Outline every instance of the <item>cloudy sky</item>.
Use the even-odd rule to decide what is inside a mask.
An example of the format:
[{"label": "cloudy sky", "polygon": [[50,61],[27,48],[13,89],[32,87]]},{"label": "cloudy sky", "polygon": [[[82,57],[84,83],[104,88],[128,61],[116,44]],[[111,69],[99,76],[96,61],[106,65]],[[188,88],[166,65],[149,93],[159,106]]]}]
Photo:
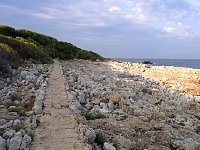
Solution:
[{"label": "cloudy sky", "polygon": [[6,24],[18,28],[24,28],[52,36],[60,40],[70,42],[84,49],[92,50],[106,57],[125,58],[187,58],[200,59],[200,0],[0,0],[0,24]]}]

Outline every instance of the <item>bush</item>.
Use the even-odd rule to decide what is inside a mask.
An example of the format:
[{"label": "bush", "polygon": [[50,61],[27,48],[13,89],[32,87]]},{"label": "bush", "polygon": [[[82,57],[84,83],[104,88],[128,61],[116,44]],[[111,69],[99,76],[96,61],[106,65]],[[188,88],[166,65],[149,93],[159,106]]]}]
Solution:
[{"label": "bush", "polygon": [[97,132],[96,137],[94,141],[96,143],[98,144],[96,145],[103,145],[106,141],[106,140],[102,133],[98,133]]},{"label": "bush", "polygon": [[100,114],[96,114],[94,115],[90,113],[84,113],[83,115],[86,119],[87,120],[93,120],[97,119],[106,118],[106,116],[102,114],[98,113]]},{"label": "bush", "polygon": [[200,133],[200,126],[197,126],[195,130],[199,135]]},{"label": "bush", "polygon": [[106,118],[106,116],[102,114],[98,113],[100,114],[96,114],[95,117],[95,119],[99,119]]},{"label": "bush", "polygon": [[33,142],[35,135],[33,131],[29,131],[28,130],[27,135],[31,137],[31,138]]},{"label": "bush", "polygon": [[95,120],[95,118],[92,114],[86,113],[83,114],[83,115],[86,119],[87,120]]},{"label": "bush", "polygon": [[[20,56],[24,59],[28,59],[32,58],[32,59],[41,61],[43,63],[47,61],[52,61],[47,57],[49,56],[53,58],[66,59],[75,59],[73,58],[82,59],[89,59],[94,61],[99,60],[104,60],[104,58],[97,54],[91,51],[89,51],[83,50],[77,47],[70,43],[66,42],[59,41],[54,38],[41,34],[24,29],[16,30],[13,28],[8,26],[2,25],[0,25],[0,34],[4,36],[0,36],[0,41],[7,44],[15,50],[17,51]],[[4,38],[9,38],[9,41],[5,41],[7,40]]]},{"label": "bush", "polygon": [[0,52],[1,50],[3,54],[4,53],[5,56],[3,57],[10,57],[12,59],[17,59],[19,56],[17,52],[15,51],[10,47],[6,44],[2,43],[0,43]]},{"label": "bush", "polygon": [[18,112],[16,113],[20,116],[25,116],[25,110],[23,108],[15,107],[13,108],[9,108],[8,111],[11,112]]},{"label": "bush", "polygon": [[113,145],[116,149],[119,149],[120,148],[116,142],[114,142]]},{"label": "bush", "polygon": [[0,64],[0,72],[5,76],[11,75],[12,71],[11,68],[15,69],[18,68],[19,62],[18,57],[19,59],[19,57],[18,53],[11,48],[11,47],[6,44],[2,43],[0,43],[0,61],[1,59]]},{"label": "bush", "polygon": [[18,92],[13,92],[15,93],[11,93],[11,94],[10,97],[11,95],[11,100],[20,100],[21,98],[21,94]]},{"label": "bush", "polygon": [[185,125],[184,121],[182,121],[178,123],[178,125],[182,126],[186,126]]},{"label": "bush", "polygon": [[19,124],[17,124],[11,128],[17,132],[21,130],[22,129],[24,129],[24,126]]}]

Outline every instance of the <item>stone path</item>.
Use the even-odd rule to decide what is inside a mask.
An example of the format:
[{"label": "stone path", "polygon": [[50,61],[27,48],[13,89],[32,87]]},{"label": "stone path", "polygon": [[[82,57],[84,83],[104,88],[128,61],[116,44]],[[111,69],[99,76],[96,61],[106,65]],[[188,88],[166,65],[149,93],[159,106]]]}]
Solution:
[{"label": "stone path", "polygon": [[47,97],[45,101],[45,110],[44,108],[45,115],[42,116],[40,126],[36,129],[35,134],[35,139],[30,149],[33,150],[84,150],[84,146],[82,142],[79,140],[78,135],[75,130],[75,121],[70,111],[67,107],[68,106],[67,99],[67,95],[65,91],[65,87],[64,85],[65,79],[62,75],[62,69],[61,69],[59,61],[55,60],[54,63],[53,69],[49,79],[49,86],[47,90]]}]

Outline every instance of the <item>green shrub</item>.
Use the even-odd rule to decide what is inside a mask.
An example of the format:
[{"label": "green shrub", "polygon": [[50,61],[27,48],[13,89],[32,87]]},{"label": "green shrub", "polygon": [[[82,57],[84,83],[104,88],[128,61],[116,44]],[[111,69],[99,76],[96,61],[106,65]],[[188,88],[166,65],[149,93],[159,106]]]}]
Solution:
[{"label": "green shrub", "polygon": [[81,104],[80,102],[81,106],[86,107],[84,106],[88,103],[86,102],[81,102]]},{"label": "green shrub", "polygon": [[182,121],[178,123],[178,125],[182,126],[186,126],[185,125],[184,121]]},{"label": "green shrub", "polygon": [[34,141],[34,139],[35,135],[33,131],[29,131],[28,130],[27,135],[31,137],[32,141]]},{"label": "green shrub", "polygon": [[117,149],[119,149],[119,147],[117,143],[115,142],[114,141],[113,146]]},{"label": "green shrub", "polygon": [[101,101],[104,103],[109,103],[109,99],[107,98],[106,98]]},{"label": "green shrub", "polygon": [[152,95],[152,91],[149,89],[143,88],[142,91],[145,95],[146,93],[150,95]]},{"label": "green shrub", "polygon": [[11,100],[20,100],[21,98],[21,94],[18,92],[13,92],[15,93],[11,93],[11,94],[10,97],[11,95]]},{"label": "green shrub", "polygon": [[19,124],[17,124],[11,128],[17,132],[21,130],[22,129],[24,129],[24,126]]},{"label": "green shrub", "polygon": [[86,119],[87,120],[95,120],[95,118],[92,114],[88,113],[84,113],[83,115]]},{"label": "green shrub", "polygon": [[[38,60],[42,62],[42,63],[50,61],[49,56],[53,58],[66,59],[75,59],[73,58],[82,59],[89,59],[94,61],[99,60],[103,60],[105,59],[98,54],[97,54],[91,51],[87,51],[79,48],[70,43],[66,42],[58,41],[57,39],[41,34],[24,29],[16,30],[13,28],[8,26],[2,25],[0,25],[0,34],[4,36],[0,36],[0,42],[6,43],[16,51],[17,51],[20,56],[22,58],[27,60],[31,58],[35,60]],[[10,40],[8,40],[4,39],[6,38]]]},{"label": "green shrub", "polygon": [[4,43],[1,43],[0,41],[0,61],[1,59],[0,64],[0,73],[1,73],[5,76],[10,76],[12,72],[10,68],[10,67],[14,69],[17,69],[19,65],[19,62],[21,61],[18,60],[19,56],[17,52],[13,50],[10,46]]},{"label": "green shrub", "polygon": [[83,115],[86,119],[87,120],[92,120],[99,119],[106,118],[106,116],[102,114],[98,113],[100,114],[96,114],[94,115],[90,113],[84,113]]},{"label": "green shrub", "polygon": [[199,135],[200,133],[200,126],[197,126],[195,130]]},{"label": "green shrub", "polygon": [[19,57],[18,53],[11,48],[11,47],[6,44],[2,43],[0,43],[0,49],[4,54],[8,56],[12,59],[17,59]]},{"label": "green shrub", "polygon": [[97,113],[94,117],[96,118],[94,119],[99,119],[106,118],[106,116],[100,113],[98,115]]},{"label": "green shrub", "polygon": [[106,140],[103,134],[102,133],[98,133],[97,132],[96,137],[94,141],[96,143],[98,144],[96,145],[103,145],[106,141]]},{"label": "green shrub", "polygon": [[20,116],[25,116],[25,110],[23,108],[15,107],[11,107],[13,108],[9,108],[8,111],[11,112],[18,112],[16,113]]}]

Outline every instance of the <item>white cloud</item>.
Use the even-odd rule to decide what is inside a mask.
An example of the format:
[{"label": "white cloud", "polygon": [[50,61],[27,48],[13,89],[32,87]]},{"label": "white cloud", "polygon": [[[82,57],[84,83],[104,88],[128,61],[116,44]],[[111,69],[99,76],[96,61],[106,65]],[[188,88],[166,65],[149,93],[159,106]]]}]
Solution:
[{"label": "white cloud", "polygon": [[165,26],[164,31],[168,33],[172,33],[176,30],[175,29],[174,27],[166,27]]},{"label": "white cloud", "polygon": [[131,19],[135,16],[128,14],[124,16],[126,17],[124,18],[129,19]]},{"label": "white cloud", "polygon": [[110,12],[119,11],[120,11],[120,8],[118,7],[113,6],[108,9]]},{"label": "white cloud", "polygon": [[172,25],[163,28],[163,30],[167,33],[171,34],[171,35],[180,37],[185,38],[190,38],[194,37],[194,31],[193,33],[189,26],[182,23],[183,22],[177,22],[179,23],[170,24]]},{"label": "white cloud", "polygon": [[46,13],[36,12],[38,13],[32,13],[33,16],[44,19],[49,20],[51,20],[55,18],[54,16]]},{"label": "white cloud", "polygon": [[[19,27],[26,27],[32,29],[40,28],[40,31],[51,35],[55,34],[59,39],[64,40],[70,39],[81,47],[80,43],[89,48],[93,45],[93,49],[99,49],[109,51],[109,49],[113,49],[113,54],[116,52],[115,49],[128,49],[127,45],[129,45],[130,52],[134,54],[133,49],[141,49],[143,48],[147,50],[152,49],[169,49],[162,43],[166,44],[166,40],[174,42],[175,48],[171,43],[166,45],[175,50],[177,45],[176,41],[180,42],[181,40],[185,42],[185,39],[199,43],[200,35],[200,27],[197,25],[200,24],[200,0],[100,0],[96,1],[92,0],[62,0],[54,1],[56,0],[35,1],[34,5],[29,5],[29,2],[25,1],[14,2],[3,0],[0,3],[0,19],[2,23],[13,25],[17,25]],[[107,47],[104,45],[111,45]]]}]

